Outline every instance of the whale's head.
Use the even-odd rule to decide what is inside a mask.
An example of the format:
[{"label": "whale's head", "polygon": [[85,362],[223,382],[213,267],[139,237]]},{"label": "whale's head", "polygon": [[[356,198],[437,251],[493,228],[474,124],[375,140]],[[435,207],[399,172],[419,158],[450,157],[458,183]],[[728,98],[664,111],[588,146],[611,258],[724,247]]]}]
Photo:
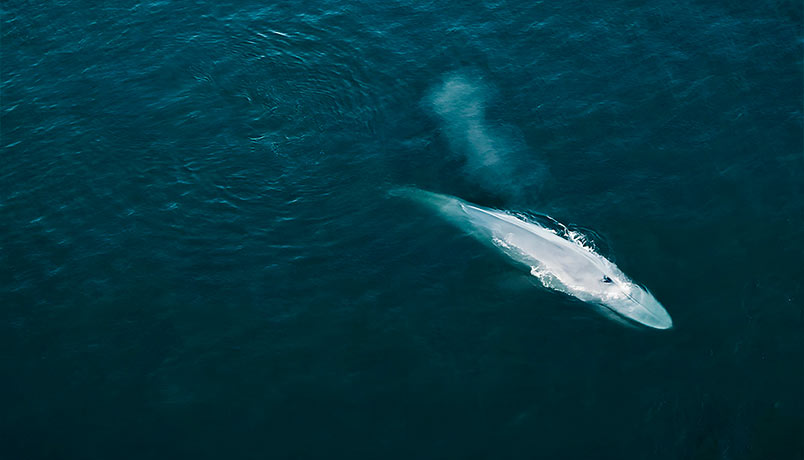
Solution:
[{"label": "whale's head", "polygon": [[609,312],[629,322],[657,329],[670,329],[674,324],[667,311],[647,289],[633,282],[613,264],[596,254],[594,258],[597,263],[580,267],[574,264],[570,266],[576,270],[570,272],[562,270],[552,272],[548,267],[531,266],[531,274],[537,277],[545,287],[563,292],[590,304],[600,307],[600,312],[610,317]]},{"label": "whale's head", "polygon": [[672,318],[655,297],[645,288],[623,277],[609,277],[604,275],[600,281],[601,285],[598,303],[624,317],[635,322],[657,329],[670,329],[673,325]]}]

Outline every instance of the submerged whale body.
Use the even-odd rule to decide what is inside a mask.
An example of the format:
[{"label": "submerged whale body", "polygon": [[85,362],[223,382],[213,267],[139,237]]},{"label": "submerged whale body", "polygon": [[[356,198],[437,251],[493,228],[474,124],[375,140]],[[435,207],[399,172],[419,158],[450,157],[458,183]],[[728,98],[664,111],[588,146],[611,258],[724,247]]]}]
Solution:
[{"label": "submerged whale body", "polygon": [[443,217],[479,240],[496,248],[513,260],[530,267],[531,271],[546,287],[568,294],[586,302],[604,307],[631,321],[657,329],[667,329],[672,327],[672,320],[668,313],[649,291],[633,282],[613,263],[585,246],[564,238],[548,228],[536,223],[526,221],[502,211],[478,206],[451,196],[410,188],[396,189],[393,194],[411,198],[434,209]]}]

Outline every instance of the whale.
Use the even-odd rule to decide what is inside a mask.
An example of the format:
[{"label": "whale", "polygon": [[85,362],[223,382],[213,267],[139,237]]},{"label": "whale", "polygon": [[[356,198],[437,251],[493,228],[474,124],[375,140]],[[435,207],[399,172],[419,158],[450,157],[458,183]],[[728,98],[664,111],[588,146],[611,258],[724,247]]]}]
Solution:
[{"label": "whale", "polygon": [[501,210],[479,206],[452,196],[410,187],[391,189],[392,195],[410,199],[431,209],[447,221],[488,246],[493,247],[517,265],[529,268],[531,273],[547,288],[558,291],[598,307],[606,313],[613,312],[627,323],[658,329],[670,329],[674,325],[670,315],[654,296],[644,287],[632,281],[613,263],[577,239],[570,238],[551,228],[538,222]]}]

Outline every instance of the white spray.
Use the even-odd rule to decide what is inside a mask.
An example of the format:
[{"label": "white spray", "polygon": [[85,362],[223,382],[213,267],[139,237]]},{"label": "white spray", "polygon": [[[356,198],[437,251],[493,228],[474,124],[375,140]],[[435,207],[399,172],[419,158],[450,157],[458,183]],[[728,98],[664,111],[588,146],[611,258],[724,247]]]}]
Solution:
[{"label": "white spray", "polygon": [[431,92],[426,102],[437,116],[453,151],[464,156],[466,173],[477,183],[484,187],[487,191],[504,194],[507,198],[520,199],[524,193],[524,189],[531,189],[538,187],[544,174],[544,165],[540,162],[527,161],[534,156],[528,151],[520,133],[512,127],[490,126],[486,119],[486,110],[489,99],[496,92],[481,79],[470,77],[464,74],[450,74]]}]

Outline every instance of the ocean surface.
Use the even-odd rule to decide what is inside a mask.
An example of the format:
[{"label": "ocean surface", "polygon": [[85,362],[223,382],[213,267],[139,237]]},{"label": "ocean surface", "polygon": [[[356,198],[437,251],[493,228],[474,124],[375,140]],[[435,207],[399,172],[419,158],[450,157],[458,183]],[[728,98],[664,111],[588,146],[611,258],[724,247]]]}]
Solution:
[{"label": "ocean surface", "polygon": [[[0,7],[0,457],[4,459],[284,459],[801,459],[804,452],[804,7],[800,1],[343,1],[50,2],[7,0]],[[637,282],[647,286],[673,318],[674,328],[662,331],[618,323],[575,298],[545,288],[528,272],[426,209],[388,193],[398,186],[413,186],[524,215],[548,215],[578,232]]]}]

